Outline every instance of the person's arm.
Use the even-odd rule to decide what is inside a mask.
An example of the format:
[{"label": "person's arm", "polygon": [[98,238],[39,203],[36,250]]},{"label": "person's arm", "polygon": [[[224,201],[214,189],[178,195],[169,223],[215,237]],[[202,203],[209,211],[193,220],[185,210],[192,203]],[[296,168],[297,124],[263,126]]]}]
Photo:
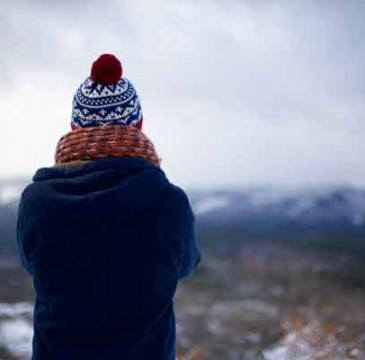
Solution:
[{"label": "person's arm", "polygon": [[29,192],[25,189],[22,195],[18,206],[17,217],[16,236],[18,247],[19,254],[21,263],[25,270],[32,276],[33,274],[33,261],[32,256],[30,251],[30,247],[31,239],[29,239],[29,229],[30,221],[27,220],[31,215],[28,210],[28,196]]},{"label": "person's arm", "polygon": [[195,217],[194,215],[187,197],[186,198],[186,206],[183,217],[182,222],[180,225],[180,238],[183,254],[179,269],[178,276],[179,274],[179,280],[185,278],[191,274],[199,263],[201,258],[200,250],[196,240],[195,223]]}]

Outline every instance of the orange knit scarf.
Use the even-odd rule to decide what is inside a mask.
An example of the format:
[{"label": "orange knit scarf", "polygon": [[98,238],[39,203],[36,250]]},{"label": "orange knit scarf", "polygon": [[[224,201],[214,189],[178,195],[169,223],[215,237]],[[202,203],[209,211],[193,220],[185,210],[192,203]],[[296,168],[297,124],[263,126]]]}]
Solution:
[{"label": "orange knit scarf", "polygon": [[90,127],[77,129],[73,130],[61,137],[57,144],[55,159],[56,165],[79,161],[86,161],[109,157],[139,157],[157,166],[160,166],[161,159],[158,157],[153,144],[143,132],[134,126],[112,125],[104,125],[106,126]]}]

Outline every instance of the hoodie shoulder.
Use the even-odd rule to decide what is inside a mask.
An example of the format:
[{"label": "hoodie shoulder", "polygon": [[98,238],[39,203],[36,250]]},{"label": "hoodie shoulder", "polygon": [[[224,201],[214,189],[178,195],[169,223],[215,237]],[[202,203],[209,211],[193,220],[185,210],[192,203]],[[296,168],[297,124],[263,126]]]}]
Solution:
[{"label": "hoodie shoulder", "polygon": [[185,191],[180,187],[171,183],[170,184],[170,191],[172,199],[184,207],[184,208],[188,206],[189,204],[189,199]]},{"label": "hoodie shoulder", "polygon": [[186,192],[180,187],[171,183],[170,182],[168,197],[170,203],[170,207],[174,212],[178,222],[178,229],[185,226],[186,219],[190,217],[190,218],[194,219],[195,217],[193,213],[189,198]]},{"label": "hoodie shoulder", "polygon": [[25,202],[28,203],[34,200],[34,183],[32,182],[28,184],[27,184],[25,188],[23,190],[20,196],[20,199],[18,207],[18,211],[23,207]]},{"label": "hoodie shoulder", "polygon": [[166,209],[162,211],[164,211],[169,218],[168,222],[171,222],[176,227],[181,221],[184,217],[184,215],[190,206],[189,200],[187,195],[185,191],[180,187],[168,181],[168,185],[161,194],[156,200],[160,207]]}]

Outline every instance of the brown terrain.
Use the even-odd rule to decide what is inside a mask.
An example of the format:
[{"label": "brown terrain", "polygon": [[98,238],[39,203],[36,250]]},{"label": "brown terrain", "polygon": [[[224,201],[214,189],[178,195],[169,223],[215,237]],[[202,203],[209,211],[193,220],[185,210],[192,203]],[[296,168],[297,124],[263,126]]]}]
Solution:
[{"label": "brown terrain", "polygon": [[[336,252],[323,250],[291,248],[271,245],[242,245],[233,252],[219,253],[203,249],[202,261],[194,276],[181,282],[176,295],[175,306],[177,315],[178,349],[179,360],[202,360],[206,359],[229,360],[328,360],[365,359],[365,263],[351,256]],[[11,304],[31,301],[33,297],[32,287],[26,275],[16,267],[3,266],[0,272],[0,304]],[[17,315],[0,314],[0,335],[2,324],[15,320],[24,320],[31,324],[31,313],[27,310],[19,310]],[[4,344],[0,338],[0,360],[24,360],[26,356],[15,356],[8,344]]]}]

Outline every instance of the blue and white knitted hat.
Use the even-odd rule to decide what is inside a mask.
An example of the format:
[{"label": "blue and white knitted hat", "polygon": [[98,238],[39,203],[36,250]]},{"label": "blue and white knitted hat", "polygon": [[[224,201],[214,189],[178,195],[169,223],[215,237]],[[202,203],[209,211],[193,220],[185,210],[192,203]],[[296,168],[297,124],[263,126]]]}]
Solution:
[{"label": "blue and white knitted hat", "polygon": [[143,120],[140,101],[137,94],[136,90],[128,79],[122,77],[123,71],[121,63],[114,55],[108,54],[103,54],[93,64],[90,75],[79,87],[74,97],[73,102],[71,125],[72,129],[105,125],[132,125],[141,129]]}]

